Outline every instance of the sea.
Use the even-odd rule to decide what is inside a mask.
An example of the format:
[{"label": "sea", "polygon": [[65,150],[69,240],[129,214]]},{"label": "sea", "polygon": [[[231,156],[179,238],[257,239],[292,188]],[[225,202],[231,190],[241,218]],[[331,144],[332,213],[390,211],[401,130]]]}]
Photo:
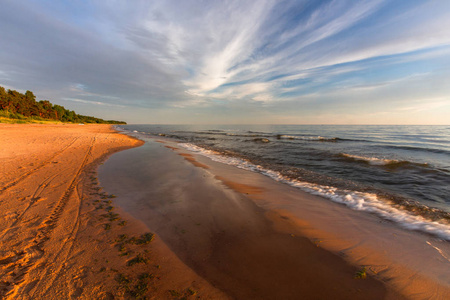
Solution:
[{"label": "sea", "polygon": [[328,125],[120,125],[115,128],[132,135],[169,138],[178,142],[179,146],[223,163],[262,174],[280,182],[344,205],[351,209],[367,212],[393,222],[407,229],[421,231],[435,236],[440,239],[450,241],[450,126],[390,126]]}]

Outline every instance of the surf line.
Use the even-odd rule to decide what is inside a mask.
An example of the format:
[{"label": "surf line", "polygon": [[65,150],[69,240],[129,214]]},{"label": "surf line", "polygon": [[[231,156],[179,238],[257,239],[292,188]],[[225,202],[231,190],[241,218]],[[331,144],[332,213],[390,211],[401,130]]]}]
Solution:
[{"label": "surf line", "polygon": [[450,259],[445,255],[441,249],[433,245],[428,241],[425,242],[432,247],[436,250],[437,250],[439,254],[449,262],[450,262]]}]

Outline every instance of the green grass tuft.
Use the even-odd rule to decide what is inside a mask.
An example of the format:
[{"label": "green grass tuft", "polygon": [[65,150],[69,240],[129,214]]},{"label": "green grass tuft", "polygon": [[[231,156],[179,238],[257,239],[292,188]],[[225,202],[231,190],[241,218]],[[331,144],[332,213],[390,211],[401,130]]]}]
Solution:
[{"label": "green grass tuft", "polygon": [[147,264],[148,263],[148,259],[144,257],[140,254],[139,253],[136,257],[128,261],[127,264],[128,266],[132,266],[136,264],[141,263]]},{"label": "green grass tuft", "polygon": [[127,285],[131,282],[129,278],[126,276],[120,273],[116,276],[115,280],[120,284],[123,285]]},{"label": "green grass tuft", "polygon": [[355,274],[354,278],[359,279],[366,279],[367,277],[366,267],[363,267],[362,269]]},{"label": "green grass tuft", "polygon": [[169,294],[170,292],[171,296],[176,297],[180,297],[181,295],[182,294],[175,290],[169,290]]},{"label": "green grass tuft", "polygon": [[191,288],[190,288],[187,290],[188,294],[193,296],[197,294],[197,291]]}]

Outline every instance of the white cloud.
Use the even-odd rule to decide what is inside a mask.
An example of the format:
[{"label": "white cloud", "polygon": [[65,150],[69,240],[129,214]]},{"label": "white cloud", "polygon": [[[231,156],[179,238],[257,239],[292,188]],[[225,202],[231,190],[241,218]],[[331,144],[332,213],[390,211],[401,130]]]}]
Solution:
[{"label": "white cloud", "polygon": [[[384,0],[350,1],[335,0],[325,1],[292,1],[280,2],[275,0],[251,1],[138,1],[132,3],[116,0],[75,4],[59,2],[47,7],[23,0],[4,2],[0,16],[0,27],[9,29],[0,31],[0,39],[9,41],[2,48],[0,55],[0,77],[7,86],[33,90],[51,99],[98,106],[123,107],[142,115],[141,108],[161,109],[207,107],[212,110],[230,109],[229,115],[239,114],[238,108],[252,109],[270,106],[275,111],[288,114],[296,104],[309,103],[323,109],[322,102],[332,107],[344,107],[358,97],[375,102],[395,101],[400,104],[403,99],[439,99],[450,92],[437,74],[448,75],[450,66],[450,2],[442,1],[411,2],[403,3]],[[400,69],[401,64],[408,64],[408,70]],[[420,80],[410,77],[422,73]],[[436,66],[423,66],[428,62],[433,62]]]},{"label": "white cloud", "polygon": [[106,103],[108,102],[93,101],[81,99],[73,98],[62,98],[62,100],[69,101],[77,102],[86,104],[90,104],[103,106],[120,107],[124,107],[126,106],[116,104]]},{"label": "white cloud", "polygon": [[439,98],[435,98],[415,99],[411,100],[408,106],[404,106],[397,109],[398,111],[413,112],[420,112],[433,110],[444,107],[449,107],[450,109],[450,97],[437,97]]}]

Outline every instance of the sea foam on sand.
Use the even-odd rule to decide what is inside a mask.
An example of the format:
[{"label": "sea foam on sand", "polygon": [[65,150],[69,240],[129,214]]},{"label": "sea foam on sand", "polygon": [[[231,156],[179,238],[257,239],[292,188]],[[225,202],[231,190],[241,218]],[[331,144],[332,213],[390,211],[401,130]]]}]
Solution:
[{"label": "sea foam on sand", "polygon": [[395,222],[404,228],[412,230],[417,230],[434,235],[444,240],[450,241],[450,225],[444,224],[426,219],[421,216],[415,215],[395,207],[385,201],[379,199],[376,194],[340,189],[330,186],[326,186],[290,179],[273,170],[269,170],[239,158],[225,156],[213,151],[188,143],[179,143],[180,146],[191,151],[196,152],[209,158],[215,161],[235,166],[247,170],[260,173],[269,177],[277,181],[282,182],[312,194],[324,197],[335,202],[343,204],[352,209],[366,212],[373,213],[385,219]]}]

